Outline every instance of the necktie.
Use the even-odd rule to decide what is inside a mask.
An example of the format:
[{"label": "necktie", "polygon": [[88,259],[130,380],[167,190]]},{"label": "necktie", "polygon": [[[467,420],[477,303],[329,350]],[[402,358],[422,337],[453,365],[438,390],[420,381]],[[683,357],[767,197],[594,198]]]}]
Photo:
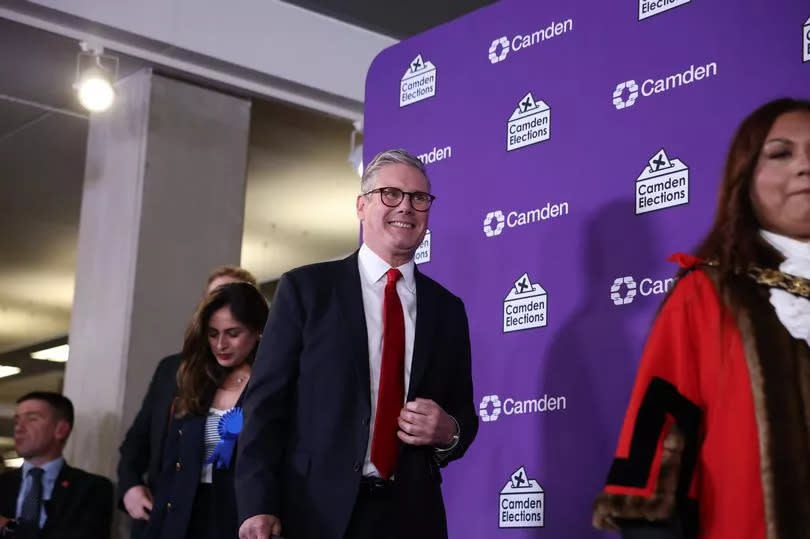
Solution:
[{"label": "necktie", "polygon": [[20,516],[20,520],[24,522],[29,526],[39,528],[43,491],[42,478],[44,471],[42,468],[34,467],[27,472],[31,480],[29,488],[23,500]]},{"label": "necktie", "polygon": [[398,446],[397,432],[398,428],[397,420],[404,402],[404,362],[405,340],[404,317],[401,303],[396,288],[396,282],[402,276],[399,270],[391,268],[387,273],[387,282],[385,287],[383,307],[383,335],[381,369],[375,422],[371,451],[371,460],[383,478],[388,479],[393,475],[396,465]]}]

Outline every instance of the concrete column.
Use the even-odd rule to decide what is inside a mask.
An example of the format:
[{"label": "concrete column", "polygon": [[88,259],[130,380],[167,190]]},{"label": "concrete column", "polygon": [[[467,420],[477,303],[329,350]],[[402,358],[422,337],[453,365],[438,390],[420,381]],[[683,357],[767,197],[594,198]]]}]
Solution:
[{"label": "concrete column", "polygon": [[204,287],[204,279],[213,266],[229,263],[239,264],[243,228],[246,168],[250,114],[250,101],[159,76],[145,69],[117,83],[117,98],[111,110],[91,116],[77,258],[76,285],[69,338],[70,356],[67,364],[64,390],[76,406],[76,422],[65,456],[72,465],[114,478],[118,446],[140,405],[158,360],[181,349],[185,327]]}]

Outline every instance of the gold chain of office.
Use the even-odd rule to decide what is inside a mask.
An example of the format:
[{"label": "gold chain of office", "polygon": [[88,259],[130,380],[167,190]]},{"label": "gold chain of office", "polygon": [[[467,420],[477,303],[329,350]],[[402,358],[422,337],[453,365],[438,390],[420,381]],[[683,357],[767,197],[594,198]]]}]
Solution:
[{"label": "gold chain of office", "polygon": [[[794,295],[810,299],[810,279],[808,279],[769,268],[763,268],[756,266],[750,266],[746,274],[756,282],[769,287],[782,289]],[[709,266],[718,267],[719,263],[713,260],[709,260],[704,263]]]}]

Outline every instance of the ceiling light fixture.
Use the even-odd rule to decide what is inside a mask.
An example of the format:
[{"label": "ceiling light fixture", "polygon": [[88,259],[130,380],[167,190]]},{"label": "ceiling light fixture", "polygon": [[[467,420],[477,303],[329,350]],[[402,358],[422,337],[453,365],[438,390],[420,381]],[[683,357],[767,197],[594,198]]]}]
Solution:
[{"label": "ceiling light fixture", "polygon": [[363,159],[363,144],[357,142],[357,135],[363,135],[363,119],[358,119],[353,124],[354,128],[351,134],[350,143],[350,151],[348,157],[348,161],[360,177],[362,177],[364,168]]},{"label": "ceiling light fixture", "polygon": [[19,367],[13,366],[0,365],[0,378],[3,378],[15,375],[21,372],[21,370]]},{"label": "ceiling light fixture", "polygon": [[117,79],[119,60],[116,56],[104,54],[102,45],[81,41],[80,46],[82,50],[78,55],[77,60],[76,78],[74,84],[79,101],[83,107],[92,112],[101,112],[108,109],[113,103],[115,96],[113,85]]},{"label": "ceiling light fixture", "polygon": [[38,360],[45,360],[55,362],[67,362],[69,355],[69,345],[64,344],[58,346],[31,353],[30,358]]}]

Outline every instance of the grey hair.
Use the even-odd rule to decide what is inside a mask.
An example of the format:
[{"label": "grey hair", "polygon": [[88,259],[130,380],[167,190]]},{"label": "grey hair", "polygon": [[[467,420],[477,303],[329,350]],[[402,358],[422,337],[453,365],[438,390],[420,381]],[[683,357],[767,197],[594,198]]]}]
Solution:
[{"label": "grey hair", "polygon": [[374,176],[379,170],[386,166],[396,164],[402,164],[411,166],[420,171],[427,181],[428,191],[430,191],[430,181],[427,175],[424,163],[417,157],[403,149],[393,149],[384,151],[376,155],[365,168],[363,174],[361,181],[361,193],[366,193],[375,188]]}]

